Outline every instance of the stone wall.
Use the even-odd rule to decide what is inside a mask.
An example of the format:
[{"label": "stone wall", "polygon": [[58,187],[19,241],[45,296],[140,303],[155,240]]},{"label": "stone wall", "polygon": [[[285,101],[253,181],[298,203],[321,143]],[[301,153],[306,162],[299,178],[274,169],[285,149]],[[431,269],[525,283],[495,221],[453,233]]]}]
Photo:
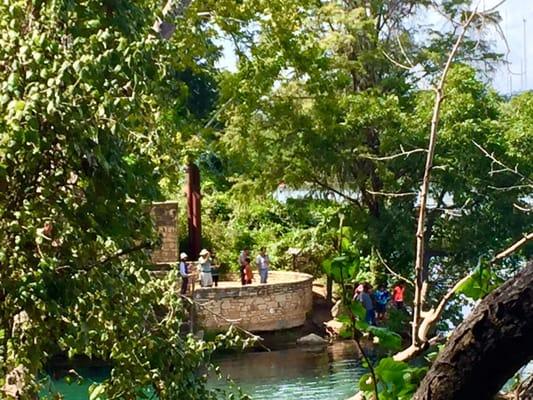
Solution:
[{"label": "stone wall", "polygon": [[178,262],[178,241],[177,218],[178,205],[176,201],[168,201],[164,202],[160,202],[152,203],[150,213],[154,219],[158,231],[161,236],[161,247],[153,250],[151,256],[152,262],[157,265],[163,265]]},{"label": "stone wall", "polygon": [[311,311],[312,305],[312,276],[304,273],[282,271],[269,271],[269,283],[242,286],[237,282],[231,285],[215,288],[197,288],[194,293],[194,300],[201,305],[197,307],[197,323],[202,328],[212,330],[226,329],[230,324],[226,319],[245,329],[252,331],[270,331],[291,328],[303,325],[307,313]]}]

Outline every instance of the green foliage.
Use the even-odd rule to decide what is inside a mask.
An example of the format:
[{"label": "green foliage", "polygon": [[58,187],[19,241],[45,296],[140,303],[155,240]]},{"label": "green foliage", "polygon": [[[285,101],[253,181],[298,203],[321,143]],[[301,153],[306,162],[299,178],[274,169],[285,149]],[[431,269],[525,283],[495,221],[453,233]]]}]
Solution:
[{"label": "green foliage", "polygon": [[404,310],[399,310],[391,306],[387,311],[387,320],[386,324],[389,329],[394,332],[401,335],[406,333],[410,327],[410,315]]},{"label": "green foliage", "polygon": [[[349,304],[349,309],[352,315],[357,318],[358,322],[361,324],[366,324],[362,321],[364,321],[366,315],[366,311],[361,302],[357,301],[354,301]],[[362,326],[364,325],[359,325]]]},{"label": "green foliage", "polygon": [[322,262],[322,268],[325,274],[329,276],[336,282],[343,285],[350,283],[371,282],[371,266],[373,262],[373,258],[370,254],[365,256],[361,255],[369,246],[367,234],[357,230],[350,226],[343,226],[337,234],[337,243],[340,243],[339,253],[342,255],[326,259]]},{"label": "green foliage", "polygon": [[[345,221],[365,243],[356,245],[362,258],[372,255],[372,247],[378,249],[392,269],[406,276],[411,276],[417,208],[416,194],[420,186],[434,97],[433,90],[421,90],[415,84],[417,77],[389,62],[384,53],[395,59],[404,59],[398,38],[409,56],[426,67],[430,75],[441,68],[442,57],[456,38],[449,32],[431,33],[432,40],[419,31],[415,35],[403,24],[401,16],[415,16],[427,3],[402,1],[393,19],[398,37],[391,40],[378,22],[391,11],[378,0],[366,13],[355,3],[284,1],[262,11],[265,15],[255,33],[253,51],[240,53],[238,69],[234,74],[225,74],[221,82],[221,97],[232,101],[220,116],[226,127],[221,137],[220,153],[228,160],[227,169],[235,188],[248,195],[274,191],[281,180],[290,187],[310,189],[336,196],[344,201]],[[507,161],[512,152],[501,133],[508,130],[517,153],[521,138],[527,138],[527,98],[515,101],[523,110],[523,120],[514,117],[511,107],[502,107],[502,99],[483,83],[474,68],[457,62],[448,75],[439,129],[439,139],[430,189],[430,208],[426,225],[426,247],[429,260],[447,273],[432,275],[432,287],[448,287],[473,268],[479,256],[503,247],[533,225],[531,215],[515,212],[513,203],[523,203],[529,189],[495,190],[525,183],[511,174],[490,174],[491,162],[472,142],[481,143],[497,156]],[[465,52],[458,58],[463,62],[474,57],[487,60],[496,56],[483,44],[478,47],[467,38]],[[373,281],[385,279],[373,258],[369,269],[353,279]],[[450,15],[461,16],[469,2],[457,1],[444,11]],[[438,289],[429,293],[430,303],[441,294]],[[398,157],[401,151],[422,150]],[[522,152],[521,163],[527,165],[527,155]]]},{"label": "green foliage", "polygon": [[[316,275],[321,275],[320,262],[334,251],[336,230],[332,226],[336,225],[338,205],[306,199],[289,199],[284,204],[272,198],[255,198],[250,193],[243,197],[233,191],[221,194],[211,186],[204,190],[203,210],[208,217],[208,223],[203,224],[204,246],[215,249],[219,259],[231,269],[238,269],[237,261],[239,253],[244,247],[248,247],[254,255],[263,246],[267,248],[273,268],[280,269],[296,269]],[[294,257],[287,252],[289,248],[299,249],[298,255]]]},{"label": "green foliage", "polygon": [[[413,367],[406,363],[395,361],[391,358],[384,358],[373,368],[378,382],[379,398],[386,400],[407,400],[411,399],[419,383],[427,371],[427,368],[421,367]],[[369,398],[373,397],[374,388],[370,374],[365,374],[360,378],[359,385],[359,389]]]},{"label": "green foliage", "polygon": [[505,281],[498,276],[494,270],[488,262],[480,262],[480,263],[473,272],[469,275],[468,279],[459,286],[456,292],[464,295],[473,300],[478,300],[484,297]]},{"label": "green foliage", "polygon": [[[13,1],[0,3],[0,158],[0,330],[0,383],[12,369],[22,366],[28,372],[22,398],[33,398],[38,389],[38,379],[50,357],[58,353],[73,359],[79,355],[108,361],[113,367],[109,379],[91,389],[91,398],[144,398],[148,389],[162,399],[211,399],[218,395],[205,387],[206,377],[199,372],[208,364],[209,356],[227,337],[209,343],[181,334],[187,311],[175,289],[176,274],[162,281],[152,279],[147,251],[157,240],[148,211],[149,202],[162,198],[158,186],[159,179],[176,174],[182,161],[181,136],[175,132],[180,115],[204,106],[188,103],[176,93],[185,88],[198,87],[192,76],[177,73],[198,68],[197,59],[212,62],[215,51],[199,19],[181,20],[172,41],[161,41],[151,29],[161,6],[157,1]],[[195,118],[205,117],[196,110]]]},{"label": "green foliage", "polygon": [[323,261],[323,268],[325,273],[333,278],[335,282],[343,284],[345,281],[349,280],[355,276],[356,266],[348,257],[344,256],[339,256],[329,260],[330,259]]},{"label": "green foliage", "polygon": [[[176,194],[183,162],[197,160],[207,176],[204,192],[206,247],[215,248],[223,262],[233,266],[241,247],[267,247],[276,268],[293,265],[287,248],[298,247],[309,265],[320,266],[338,282],[371,280],[379,273],[372,249],[377,247],[396,271],[410,275],[416,205],[415,196],[386,197],[379,193],[411,193],[418,190],[423,163],[423,152],[382,160],[401,151],[425,147],[433,96],[413,85],[418,77],[389,63],[385,54],[401,60],[405,49],[434,73],[453,35],[445,33],[419,47],[417,36],[404,23],[428,1],[406,0],[393,9],[376,0],[364,11],[357,2],[320,2],[305,0],[194,1],[170,42],[158,40],[151,28],[161,5],[155,1],[11,1],[0,4],[0,245],[0,382],[18,365],[28,368],[30,378],[37,377],[52,354],[81,355],[109,360],[114,367],[109,380],[93,388],[91,396],[135,398],[151,387],[160,398],[209,399],[218,395],[205,388],[205,377],[198,372],[218,344],[243,345],[231,333],[210,343],[179,335],[186,309],[172,288],[174,273],[165,282],[151,279],[147,249],[157,240],[147,209],[148,202],[163,197],[159,189]],[[480,255],[503,246],[533,224],[531,215],[514,212],[513,203],[526,204],[531,195],[531,93],[505,103],[477,78],[474,69],[458,64],[449,72],[430,197],[436,202],[428,214],[426,248],[434,270],[432,286],[443,289],[470,269]],[[237,72],[214,75],[214,62],[221,52],[212,42],[218,31],[230,32],[240,48]],[[281,181],[292,187],[339,195],[345,202],[311,198],[280,203],[270,197]],[[380,379],[390,379],[396,386],[384,390],[402,397],[418,374],[389,361],[380,369]],[[474,297],[484,295],[496,282],[493,274],[480,267],[460,291]],[[481,143],[509,165],[520,165],[521,174],[491,172],[491,162],[471,142]],[[371,331],[387,347],[397,347],[398,337],[390,332],[363,326],[361,308],[352,306],[359,328]],[[447,2],[446,13],[459,16],[468,1]],[[339,232],[339,210],[345,214],[347,226]],[[27,385],[27,398],[38,390],[34,380]],[[223,105],[213,116],[216,102]],[[508,265],[520,263],[518,255]],[[398,38],[384,33],[397,32]]]},{"label": "green foliage", "polygon": [[[339,335],[345,338],[349,338],[356,334],[356,330],[360,332],[366,332],[372,335],[375,343],[387,350],[400,350],[402,342],[401,336],[387,327],[378,327],[370,325],[365,322],[366,311],[362,304],[356,299],[352,299],[351,292],[346,289],[346,284],[364,275],[365,267],[368,273],[368,269],[370,257],[365,257],[362,261],[353,245],[353,241],[345,240],[342,245],[345,250],[352,253],[351,257],[344,255],[324,260],[322,266],[325,273],[333,278],[333,280],[341,285],[343,297],[343,303],[345,307],[345,312],[336,318],[344,324]],[[343,233],[348,237],[349,229],[343,229]]]},{"label": "green foliage", "polygon": [[379,327],[370,325],[367,329],[374,337],[374,342],[387,349],[397,351],[401,349],[402,341],[401,337],[398,333],[394,332],[387,327]]}]

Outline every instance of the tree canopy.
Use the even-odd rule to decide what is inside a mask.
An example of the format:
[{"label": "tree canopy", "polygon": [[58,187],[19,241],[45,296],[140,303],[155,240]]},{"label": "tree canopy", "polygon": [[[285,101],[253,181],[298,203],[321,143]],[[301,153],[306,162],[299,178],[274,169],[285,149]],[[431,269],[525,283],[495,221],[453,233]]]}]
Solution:
[{"label": "tree canopy", "polygon": [[[140,398],[155,394],[162,399],[211,399],[218,394],[205,386],[204,368],[211,352],[232,334],[210,343],[183,333],[184,304],[173,288],[175,273],[159,281],[150,276],[149,250],[158,240],[148,212],[149,202],[179,193],[184,163],[198,162],[204,175],[204,205],[209,221],[206,238],[228,264],[243,246],[268,246],[274,251],[273,265],[287,267],[291,262],[285,250],[290,247],[302,248],[310,261],[332,275],[346,267],[355,279],[392,280],[379,258],[408,280],[413,278],[416,217],[433,106],[432,86],[470,6],[470,1],[403,0],[399,1],[220,0],[184,1],[183,13],[174,16],[176,29],[168,41],[152,30],[163,6],[154,0],[130,1],[13,0],[0,5],[0,386],[16,375],[22,398],[33,398],[41,387],[45,366],[53,355],[105,359],[114,366],[108,380],[92,389],[92,398]],[[533,119],[531,92],[505,100],[484,81],[500,57],[479,34],[488,22],[498,23],[498,14],[491,12],[473,21],[473,33],[467,33],[446,81],[425,226],[425,274],[432,290],[429,302],[433,306],[449,286],[465,275],[472,278],[460,288],[463,294],[487,295],[470,274],[533,227],[531,211]],[[490,290],[531,256],[532,247],[525,246],[521,252],[505,261],[505,267],[481,275]],[[442,15],[459,21],[441,33],[418,22],[437,5]],[[221,40],[232,43],[238,61],[235,71],[220,71]],[[304,199],[275,200],[272,194],[280,187],[310,194]],[[390,367],[419,376],[420,370],[386,359],[377,366],[378,375]],[[374,330],[385,340],[397,346],[397,336]]]},{"label": "tree canopy", "polygon": [[[0,4],[1,50],[0,87],[0,233],[0,386],[15,383],[20,398],[33,398],[40,388],[46,363],[55,355],[80,356],[110,361],[113,368],[109,380],[93,388],[92,399],[105,392],[107,398],[137,398],[156,394],[161,398],[210,398],[216,395],[205,387],[205,377],[200,372],[215,345],[181,334],[185,311],[180,298],[172,293],[174,274],[159,282],[150,277],[148,251],[157,240],[147,208],[151,201],[161,199],[159,180],[180,168],[180,141],[176,139],[176,123],[185,120],[183,88],[194,86],[194,73],[201,74],[202,65],[212,65],[215,50],[201,22],[179,20],[179,32],[169,41],[160,41],[151,28],[159,12],[159,2],[103,1],[11,1]],[[187,109],[200,108],[190,103]]]}]

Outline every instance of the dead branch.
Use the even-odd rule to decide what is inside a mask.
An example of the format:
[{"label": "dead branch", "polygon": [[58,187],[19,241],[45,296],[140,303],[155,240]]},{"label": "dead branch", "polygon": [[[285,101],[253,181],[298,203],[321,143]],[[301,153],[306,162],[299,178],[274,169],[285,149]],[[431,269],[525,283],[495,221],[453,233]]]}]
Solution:
[{"label": "dead branch", "polygon": [[533,211],[533,207],[524,207],[515,203],[512,205],[518,210],[527,213],[529,213]]},{"label": "dead branch", "polygon": [[407,66],[395,60],[383,50],[382,49],[382,54],[392,63],[398,67],[407,70],[411,70],[412,68],[413,67]]},{"label": "dead branch", "polygon": [[489,188],[493,190],[507,192],[517,190],[528,189],[533,188],[533,185],[529,184],[524,184],[526,185],[515,185],[502,187],[498,186],[491,186],[493,185],[486,186]]},{"label": "dead branch", "polygon": [[361,208],[361,204],[359,200],[350,196],[349,196],[327,184],[315,177],[313,177],[312,182],[323,188],[328,190],[342,197],[358,206],[360,208]]},{"label": "dead branch", "polygon": [[533,240],[533,232],[529,232],[531,233],[526,234],[519,240],[509,247],[496,255],[496,256],[490,261],[494,263],[499,261],[504,258],[508,257],[508,256],[516,251],[526,243],[531,240]]},{"label": "dead branch", "polygon": [[404,57],[409,65],[412,67],[410,68],[415,68],[415,66],[414,64],[407,54],[401,42],[399,35],[396,35],[396,38],[401,52]]},{"label": "dead branch", "polygon": [[[442,298],[436,308],[424,313],[424,317],[418,330],[418,337],[422,343],[428,343],[427,335],[434,324],[441,316],[447,304],[463,283],[470,279],[474,272],[474,270],[458,281]],[[522,238],[509,247],[498,254],[491,260],[491,263],[495,263],[507,257],[516,251],[527,242],[533,239],[533,232],[527,234]],[[398,361],[405,361],[418,354],[419,354],[423,347],[412,345],[410,347],[394,356],[394,359]]]},{"label": "dead branch", "polygon": [[376,252],[381,262],[388,271],[395,277],[405,282],[414,287],[414,282],[397,273],[390,268],[383,258],[380,252],[376,248]]},{"label": "dead branch", "polygon": [[[513,168],[508,166],[496,158],[493,153],[490,153],[484,148],[475,141],[473,140],[473,144],[486,156],[492,160],[492,163],[498,165],[502,169],[494,170],[492,166],[489,175],[492,176],[498,173],[508,172],[516,175],[522,179],[520,180],[527,182],[527,185],[519,185],[522,186],[533,187],[533,180],[519,172],[517,165]],[[494,188],[497,189],[504,189],[502,188]]]},{"label": "dead branch", "polygon": [[472,272],[461,279],[443,296],[438,305],[435,309],[431,309],[429,312],[425,313],[424,319],[423,319],[418,333],[419,339],[423,342],[427,342],[427,335],[429,331],[433,325],[440,317],[446,306],[449,301],[464,282],[465,282],[472,276]]},{"label": "dead branch", "polygon": [[506,2],[506,0],[501,0],[501,1],[492,7],[488,9],[484,9],[482,13],[483,14],[487,14],[492,12],[499,8],[500,6]]},{"label": "dead branch", "polygon": [[[533,343],[530,335],[533,328],[533,266],[530,262],[526,267],[489,294],[480,302],[465,320],[453,332],[448,340],[444,349],[440,352],[412,398],[418,400],[490,399],[516,371],[529,362],[533,354]],[[521,398],[531,398],[526,396]]]},{"label": "dead branch", "polygon": [[400,146],[401,152],[388,156],[384,156],[380,157],[374,156],[367,154],[361,155],[358,157],[362,158],[377,161],[381,161],[390,160],[401,157],[405,157],[406,158],[410,156],[411,154],[423,152],[427,152],[427,149],[422,149],[422,148],[406,151],[403,148],[403,146]]},{"label": "dead branch", "polygon": [[204,126],[205,129],[209,128],[216,120],[218,117],[225,109],[227,107],[233,102],[234,98],[235,97],[232,97],[226,101],[223,105],[218,108],[218,109]]},{"label": "dead branch", "polygon": [[374,195],[388,197],[394,198],[401,197],[412,196],[416,196],[418,192],[402,192],[398,193],[390,192],[382,192],[376,191],[366,190],[367,193]]},{"label": "dead branch", "polygon": [[436,96],[435,97],[428,149],[421,190],[420,193],[420,208],[416,236],[417,246],[415,260],[415,274],[416,278],[412,332],[412,345],[416,347],[421,347],[424,342],[420,340],[419,330],[421,321],[421,311],[424,306],[422,296],[424,281],[424,276],[423,272],[425,249],[424,233],[431,172],[433,165],[441,106],[444,96],[444,85],[453,60],[463,40],[468,28],[477,14],[477,5],[466,21],[462,26],[462,29],[449,55],[436,88],[435,89]]}]

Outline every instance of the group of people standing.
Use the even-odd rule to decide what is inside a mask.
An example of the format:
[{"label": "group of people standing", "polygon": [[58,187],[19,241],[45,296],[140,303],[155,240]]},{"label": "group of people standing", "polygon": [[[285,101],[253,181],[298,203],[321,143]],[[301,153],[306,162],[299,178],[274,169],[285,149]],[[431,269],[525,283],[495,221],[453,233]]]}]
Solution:
[{"label": "group of people standing", "polygon": [[366,311],[365,318],[365,322],[372,325],[377,325],[377,321],[384,321],[386,317],[387,306],[392,299],[392,305],[397,309],[404,309],[404,299],[405,285],[403,282],[399,282],[392,288],[392,296],[384,285],[380,285],[375,292],[369,283],[363,283],[355,286],[353,300],[360,301]]},{"label": "group of people standing", "polygon": [[[199,274],[201,288],[206,287],[218,286],[219,272],[219,265],[216,263],[215,256],[210,254],[208,250],[202,249],[199,254],[199,259],[195,262],[188,261],[188,256],[184,251],[180,255],[179,271],[182,279],[182,283],[180,293],[184,295],[187,292],[189,284],[194,282]],[[246,248],[240,253],[238,263],[239,263],[241,280],[242,285],[252,284],[253,279],[253,275],[249,250]],[[255,259],[259,274],[261,283],[267,283],[270,261],[266,250],[263,246]]]},{"label": "group of people standing", "polygon": [[[253,279],[253,274],[251,266],[251,262],[250,253],[248,248],[244,248],[241,252],[239,256],[240,276],[242,285],[252,284]],[[257,266],[260,278],[260,283],[265,284],[267,283],[268,275],[268,271],[270,267],[270,262],[268,254],[266,252],[266,248],[262,247],[260,251],[255,260],[256,266]]]},{"label": "group of people standing", "polygon": [[[199,274],[201,287],[207,287],[218,286],[219,270],[219,265],[216,264],[214,255],[212,256],[208,250],[202,249],[199,254],[199,259],[195,262],[188,262],[188,256],[184,251],[180,255],[180,273],[182,280],[181,293],[186,295],[190,279],[195,279]],[[193,269],[196,264],[196,271]]]}]

